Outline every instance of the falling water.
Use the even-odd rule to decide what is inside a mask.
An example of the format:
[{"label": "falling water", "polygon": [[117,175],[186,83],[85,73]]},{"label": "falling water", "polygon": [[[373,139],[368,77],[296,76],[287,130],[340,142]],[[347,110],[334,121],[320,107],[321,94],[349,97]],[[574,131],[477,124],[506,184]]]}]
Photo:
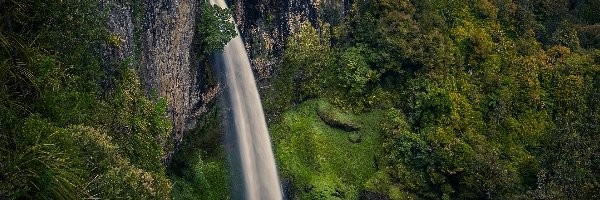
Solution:
[{"label": "falling water", "polygon": [[[255,81],[245,49],[238,30],[238,35],[225,46],[223,52],[215,59],[221,80],[225,82],[226,95],[224,101],[229,110],[226,112],[228,136],[232,144],[232,159],[234,175],[233,180],[234,197],[241,199],[260,200],[282,199],[283,197],[275,163],[268,131]],[[223,8],[228,7],[223,0],[210,0],[210,4],[215,4]]]}]

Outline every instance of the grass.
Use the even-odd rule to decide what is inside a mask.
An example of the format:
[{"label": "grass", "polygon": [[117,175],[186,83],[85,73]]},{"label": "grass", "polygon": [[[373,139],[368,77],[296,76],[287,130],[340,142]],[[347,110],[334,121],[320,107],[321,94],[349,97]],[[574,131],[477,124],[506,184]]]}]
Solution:
[{"label": "grass", "polygon": [[[275,152],[283,178],[292,179],[294,192],[299,199],[357,199],[360,192],[368,181],[377,171],[376,158],[380,151],[381,138],[379,130],[379,122],[384,114],[380,111],[375,111],[359,115],[344,113],[322,100],[310,100],[293,109],[289,110],[283,114],[281,120],[271,125],[271,131],[275,147]],[[317,111],[328,113],[338,121],[346,123],[359,124],[361,128],[357,131],[362,137],[360,143],[353,143],[350,139],[354,133],[327,125],[317,114]]]}]

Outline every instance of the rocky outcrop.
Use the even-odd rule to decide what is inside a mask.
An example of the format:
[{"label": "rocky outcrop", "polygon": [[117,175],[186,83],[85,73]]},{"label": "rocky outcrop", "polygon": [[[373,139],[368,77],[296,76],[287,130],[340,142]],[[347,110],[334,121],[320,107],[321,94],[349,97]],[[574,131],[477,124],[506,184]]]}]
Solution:
[{"label": "rocky outcrop", "polygon": [[326,17],[323,13],[325,8],[332,8],[340,11],[340,18],[348,12],[354,0],[282,0],[276,1],[254,0],[230,0],[230,6],[233,10],[234,18],[244,40],[251,63],[261,94],[267,94],[264,91],[270,88],[270,81],[272,77],[276,75],[281,67],[281,63],[286,43],[288,37],[300,29],[301,25],[305,23],[310,23],[320,32],[320,22],[327,22]]},{"label": "rocky outcrop", "polygon": [[[156,96],[166,98],[168,102],[168,116],[174,124],[173,138],[176,145],[181,141],[183,133],[193,128],[198,117],[196,113],[202,103],[201,95],[203,87],[202,78],[203,71],[197,62],[193,50],[194,33],[196,28],[197,0],[150,0],[146,1],[136,0],[132,1],[104,0],[101,3],[103,8],[108,11],[109,21],[108,27],[114,44],[105,51],[105,70],[110,74],[119,73],[115,63],[130,61],[132,67],[136,67],[145,91],[148,97],[152,98]],[[108,78],[102,84],[106,88],[110,88],[112,84]]]},{"label": "rocky outcrop", "polygon": [[315,110],[320,119],[326,124],[334,128],[340,129],[349,132],[354,132],[359,131],[362,125],[354,119],[354,117],[349,114],[345,113],[325,101],[320,101],[316,106]]}]

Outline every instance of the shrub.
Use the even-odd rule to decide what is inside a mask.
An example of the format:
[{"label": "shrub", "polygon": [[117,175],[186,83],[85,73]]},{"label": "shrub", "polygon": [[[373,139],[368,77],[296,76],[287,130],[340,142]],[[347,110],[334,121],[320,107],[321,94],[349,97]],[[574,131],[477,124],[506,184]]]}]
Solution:
[{"label": "shrub", "polygon": [[223,9],[216,5],[212,5],[206,0],[198,2],[200,7],[197,32],[199,40],[200,58],[204,58],[210,54],[220,52],[227,43],[233,38],[237,36],[235,25],[230,21],[232,18],[230,11],[227,9]]}]

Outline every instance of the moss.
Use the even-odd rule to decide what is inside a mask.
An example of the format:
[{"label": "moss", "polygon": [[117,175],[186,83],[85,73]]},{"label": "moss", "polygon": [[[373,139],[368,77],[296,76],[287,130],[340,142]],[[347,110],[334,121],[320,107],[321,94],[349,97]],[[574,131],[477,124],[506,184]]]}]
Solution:
[{"label": "moss", "polygon": [[108,37],[107,39],[107,43],[114,47],[119,48],[120,48],[123,42],[123,41],[120,37],[120,36],[115,33],[111,33]]},{"label": "moss", "polygon": [[[275,147],[276,158],[278,159],[282,176],[291,179],[294,183],[294,190],[300,199],[357,199],[360,191],[364,189],[363,185],[373,176],[378,169],[374,157],[378,156],[380,145],[380,134],[378,130],[378,123],[381,119],[383,112],[377,111],[360,115],[343,114],[333,107],[320,100],[310,100],[284,113],[280,121],[271,125],[271,131]],[[362,142],[354,143],[349,140],[349,133],[343,130],[329,126],[318,116],[317,111],[320,106],[328,107],[328,111],[335,111],[339,118],[356,124],[363,124],[360,131]]]},{"label": "moss", "polygon": [[350,142],[355,143],[360,143],[362,140],[362,134],[359,132],[354,132],[350,134],[349,134],[348,138]]},{"label": "moss", "polygon": [[208,199],[212,200],[217,199],[228,199],[230,194],[229,185],[229,172],[227,164],[222,157],[212,157],[205,155],[196,154],[195,156],[186,156],[190,168],[183,168],[180,176],[174,176],[169,177],[173,180],[173,188],[171,192],[172,199]]}]

